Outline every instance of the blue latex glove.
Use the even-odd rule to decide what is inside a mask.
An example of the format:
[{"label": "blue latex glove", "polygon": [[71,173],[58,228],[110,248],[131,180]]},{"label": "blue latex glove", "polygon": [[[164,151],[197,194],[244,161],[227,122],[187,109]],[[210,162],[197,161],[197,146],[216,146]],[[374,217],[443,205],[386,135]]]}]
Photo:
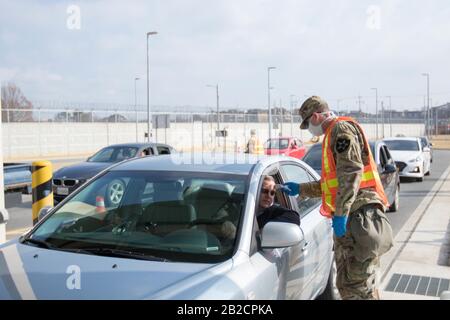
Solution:
[{"label": "blue latex glove", "polygon": [[346,232],[347,216],[334,216],[332,219],[332,226],[334,230],[335,235],[338,237],[342,237],[344,236]]},{"label": "blue latex glove", "polygon": [[300,190],[300,186],[298,183],[292,182],[286,182],[288,183],[284,183],[281,187],[281,190],[286,194],[290,196],[296,196],[299,194]]}]

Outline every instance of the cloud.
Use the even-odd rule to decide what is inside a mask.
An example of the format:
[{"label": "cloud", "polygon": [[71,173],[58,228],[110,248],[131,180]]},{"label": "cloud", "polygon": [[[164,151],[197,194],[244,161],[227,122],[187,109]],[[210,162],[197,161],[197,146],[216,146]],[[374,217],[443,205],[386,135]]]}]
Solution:
[{"label": "cloud", "polygon": [[[109,101],[125,103],[134,101],[134,76],[142,77],[137,85],[138,101],[145,101],[146,85],[146,32],[155,30],[159,33],[149,40],[150,66],[150,84],[152,103],[162,105],[214,105],[215,101],[209,89],[204,86],[208,83],[219,83],[221,90],[221,105],[226,106],[266,107],[267,67],[272,64],[278,68],[273,72],[274,100],[288,102],[290,95],[321,94],[335,104],[337,99],[353,97],[345,102],[356,106],[356,95],[366,96],[367,108],[374,108],[371,87],[379,87],[380,95],[391,95],[393,103],[409,109],[421,106],[425,88],[421,72],[432,73],[432,92],[446,92],[450,44],[447,40],[450,35],[450,10],[446,0],[427,2],[412,0],[351,1],[267,0],[210,0],[98,1],[45,1],[39,2],[1,0],[2,30],[0,34],[0,75],[2,80],[18,79],[32,97],[44,100],[58,99],[96,101]],[[81,30],[67,30],[67,7],[73,4],[79,5],[81,14]],[[368,9],[372,4],[380,8],[380,28],[376,30],[367,29]],[[442,102],[450,96],[444,94],[439,97]]]}]

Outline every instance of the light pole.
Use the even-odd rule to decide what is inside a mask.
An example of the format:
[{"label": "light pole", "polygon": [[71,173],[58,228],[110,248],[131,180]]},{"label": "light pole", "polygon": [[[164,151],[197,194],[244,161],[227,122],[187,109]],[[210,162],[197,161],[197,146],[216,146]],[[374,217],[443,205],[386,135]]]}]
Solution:
[{"label": "light pole", "polygon": [[[220,128],[220,121],[219,104],[219,88],[218,84],[214,85],[206,85],[207,87],[211,87],[216,89],[216,100],[217,124],[217,128],[216,137]],[[217,137],[216,140],[217,141],[218,141]]]},{"label": "light pole", "polygon": [[392,137],[392,111],[391,96],[387,96],[387,97],[389,100],[389,116],[390,132],[390,137]]},{"label": "light pole", "polygon": [[149,57],[148,42],[149,36],[158,34],[154,31],[151,32],[147,32],[146,35],[147,43],[146,41],[147,57],[147,142],[150,142],[150,124],[151,120],[150,115],[150,111],[149,92]]},{"label": "light pole", "polygon": [[136,124],[136,142],[138,142],[138,121],[137,104],[137,93],[136,84],[139,79],[141,78],[135,77],[134,81],[135,97],[135,108]]},{"label": "light pole", "polygon": [[272,123],[271,108],[271,104],[270,106],[271,101],[270,94],[270,90],[272,89],[270,85],[270,71],[274,69],[276,69],[276,67],[268,67],[268,107],[269,133],[269,139],[271,139],[272,135]]},{"label": "light pole", "polygon": [[219,88],[218,84],[216,85],[206,85],[207,87],[211,87],[216,89],[216,100],[217,124],[217,131],[221,130],[220,129],[220,125],[219,108]]},{"label": "light pole", "polygon": [[426,119],[426,124],[425,131],[427,138],[429,135],[429,120],[430,102],[430,89],[429,91],[430,86],[429,73],[422,73],[422,75],[427,77],[427,102]]},{"label": "light pole", "polygon": [[297,98],[297,96],[292,94],[290,96],[291,112],[291,138],[293,135],[293,119],[294,113],[293,115],[294,103],[295,103],[293,99],[294,97]]},{"label": "light pole", "polygon": [[378,115],[378,92],[377,88],[372,88],[370,89],[375,90],[376,106],[376,139],[378,139],[378,120],[379,122]]}]

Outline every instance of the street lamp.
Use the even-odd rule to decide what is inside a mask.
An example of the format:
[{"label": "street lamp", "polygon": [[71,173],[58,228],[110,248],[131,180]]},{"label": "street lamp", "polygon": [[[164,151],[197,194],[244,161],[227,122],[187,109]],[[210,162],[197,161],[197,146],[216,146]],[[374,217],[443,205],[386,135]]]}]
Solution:
[{"label": "street lamp", "polygon": [[427,138],[429,135],[429,120],[430,102],[430,92],[429,88],[430,86],[429,73],[422,73],[422,75],[427,77],[427,103],[426,120],[426,126],[425,128]]},{"label": "street lamp", "polygon": [[291,94],[290,96],[291,112],[291,138],[293,135],[293,118],[294,114],[293,113],[294,103],[295,103],[293,99],[294,97],[297,98],[299,98],[295,95]]},{"label": "street lamp", "polygon": [[378,139],[378,120],[379,122],[378,115],[378,92],[377,88],[372,88],[370,89],[375,90],[376,98],[376,139]]},{"label": "street lamp", "polygon": [[271,107],[270,102],[271,104],[270,94],[270,90],[272,89],[270,85],[270,71],[274,69],[276,69],[276,67],[268,67],[268,107],[269,133],[269,139],[271,139],[272,134],[272,120],[271,111]]},{"label": "street lamp", "polygon": [[139,79],[140,81],[140,78],[139,77],[135,77],[134,81],[135,97],[135,107],[136,125],[136,142],[138,142],[138,121],[137,104],[137,93],[136,84]]},{"label": "street lamp", "polygon": [[149,59],[148,42],[149,36],[158,34],[154,31],[150,32],[147,32],[146,35],[147,43],[146,41],[147,57],[147,142],[150,142],[150,121],[151,123],[150,112],[149,93]]},{"label": "street lamp", "polygon": [[218,84],[214,85],[206,85],[207,87],[211,87],[216,89],[216,100],[217,118],[217,131],[221,130],[220,129],[219,125],[220,125],[219,108],[219,88]]}]

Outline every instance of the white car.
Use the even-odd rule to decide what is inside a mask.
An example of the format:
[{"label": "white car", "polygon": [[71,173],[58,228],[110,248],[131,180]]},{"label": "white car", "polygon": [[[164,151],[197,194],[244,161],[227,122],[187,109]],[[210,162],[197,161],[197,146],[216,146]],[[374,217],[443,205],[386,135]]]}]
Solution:
[{"label": "white car", "polygon": [[430,154],[425,148],[423,148],[419,137],[397,137],[395,138],[387,138],[383,140],[386,144],[391,152],[392,156],[395,161],[398,168],[400,176],[403,177],[415,178],[419,181],[423,181],[424,175],[429,175],[431,167]]}]

